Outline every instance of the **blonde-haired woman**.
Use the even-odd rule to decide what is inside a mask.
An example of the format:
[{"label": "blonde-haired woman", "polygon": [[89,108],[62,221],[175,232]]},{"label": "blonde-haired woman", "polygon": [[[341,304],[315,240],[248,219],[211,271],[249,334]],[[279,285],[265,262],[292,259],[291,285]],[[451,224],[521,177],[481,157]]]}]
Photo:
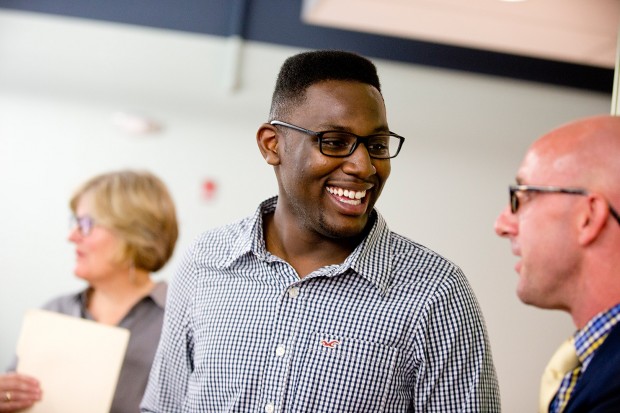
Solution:
[{"label": "blonde-haired woman", "polygon": [[[88,283],[87,288],[77,293],[56,298],[45,305],[45,309],[130,329],[131,334],[125,358],[112,404],[111,413],[125,413],[138,412],[161,331],[167,285],[163,282],[153,282],[150,274],[161,269],[171,257],[178,237],[178,227],[174,203],[164,183],[150,172],[123,170],[95,176],[80,186],[69,202],[73,215],[69,239],[75,246],[76,256],[75,275]],[[0,374],[0,412],[13,412],[30,406],[44,396],[35,378],[14,373]]]}]

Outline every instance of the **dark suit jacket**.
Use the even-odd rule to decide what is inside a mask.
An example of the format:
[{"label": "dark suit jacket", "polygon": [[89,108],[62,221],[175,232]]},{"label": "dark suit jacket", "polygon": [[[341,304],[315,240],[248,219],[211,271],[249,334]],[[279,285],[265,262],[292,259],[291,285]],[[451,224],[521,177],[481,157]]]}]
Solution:
[{"label": "dark suit jacket", "polygon": [[616,324],[612,329],[606,340],[596,352],[585,372],[579,379],[563,413],[603,413],[620,412],[620,324]]}]

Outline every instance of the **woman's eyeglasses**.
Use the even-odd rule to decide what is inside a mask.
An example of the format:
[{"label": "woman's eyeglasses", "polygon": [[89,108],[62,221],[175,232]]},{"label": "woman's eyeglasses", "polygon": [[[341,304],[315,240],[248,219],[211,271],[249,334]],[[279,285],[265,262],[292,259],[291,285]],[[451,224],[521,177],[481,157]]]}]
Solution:
[{"label": "woman's eyeglasses", "polygon": [[82,216],[70,215],[70,229],[72,230],[77,227],[79,231],[82,236],[88,236],[92,231],[95,225],[93,218],[87,215]]}]

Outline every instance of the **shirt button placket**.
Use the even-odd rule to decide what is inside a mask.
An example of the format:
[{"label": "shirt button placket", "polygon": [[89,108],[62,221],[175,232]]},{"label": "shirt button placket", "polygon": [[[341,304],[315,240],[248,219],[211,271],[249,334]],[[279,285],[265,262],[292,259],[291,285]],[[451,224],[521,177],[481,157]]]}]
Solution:
[{"label": "shirt button placket", "polygon": [[[276,388],[269,389],[270,396],[265,400],[264,409],[265,413],[274,413],[276,410],[276,403],[283,402],[274,399],[273,397],[282,393],[280,386],[285,385],[288,367],[286,360],[287,352],[287,346],[286,341],[289,337],[290,331],[285,328],[276,334],[277,344],[274,351],[275,359],[275,363],[271,365],[270,380],[278,378]],[[284,317],[281,321],[280,328],[288,324],[285,320],[287,315],[291,316],[290,309],[287,309],[287,300],[295,300],[300,296],[300,288],[292,285],[285,293],[289,296],[284,298],[282,313]],[[291,301],[288,304],[295,306]]]}]

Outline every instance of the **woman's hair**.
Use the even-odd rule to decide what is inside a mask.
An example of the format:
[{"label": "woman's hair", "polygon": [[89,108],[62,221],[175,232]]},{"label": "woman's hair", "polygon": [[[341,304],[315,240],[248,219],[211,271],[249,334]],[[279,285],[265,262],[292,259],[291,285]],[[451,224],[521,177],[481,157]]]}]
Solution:
[{"label": "woman's hair", "polygon": [[96,224],[112,230],[121,240],[122,248],[119,252],[121,261],[125,260],[137,268],[152,272],[161,269],[172,255],[178,236],[178,227],[174,203],[166,186],[160,179],[151,173],[144,171],[121,170],[98,175],[90,179],[79,187],[70,200],[70,207],[74,214],[82,197],[88,196],[92,204],[92,217]]}]

